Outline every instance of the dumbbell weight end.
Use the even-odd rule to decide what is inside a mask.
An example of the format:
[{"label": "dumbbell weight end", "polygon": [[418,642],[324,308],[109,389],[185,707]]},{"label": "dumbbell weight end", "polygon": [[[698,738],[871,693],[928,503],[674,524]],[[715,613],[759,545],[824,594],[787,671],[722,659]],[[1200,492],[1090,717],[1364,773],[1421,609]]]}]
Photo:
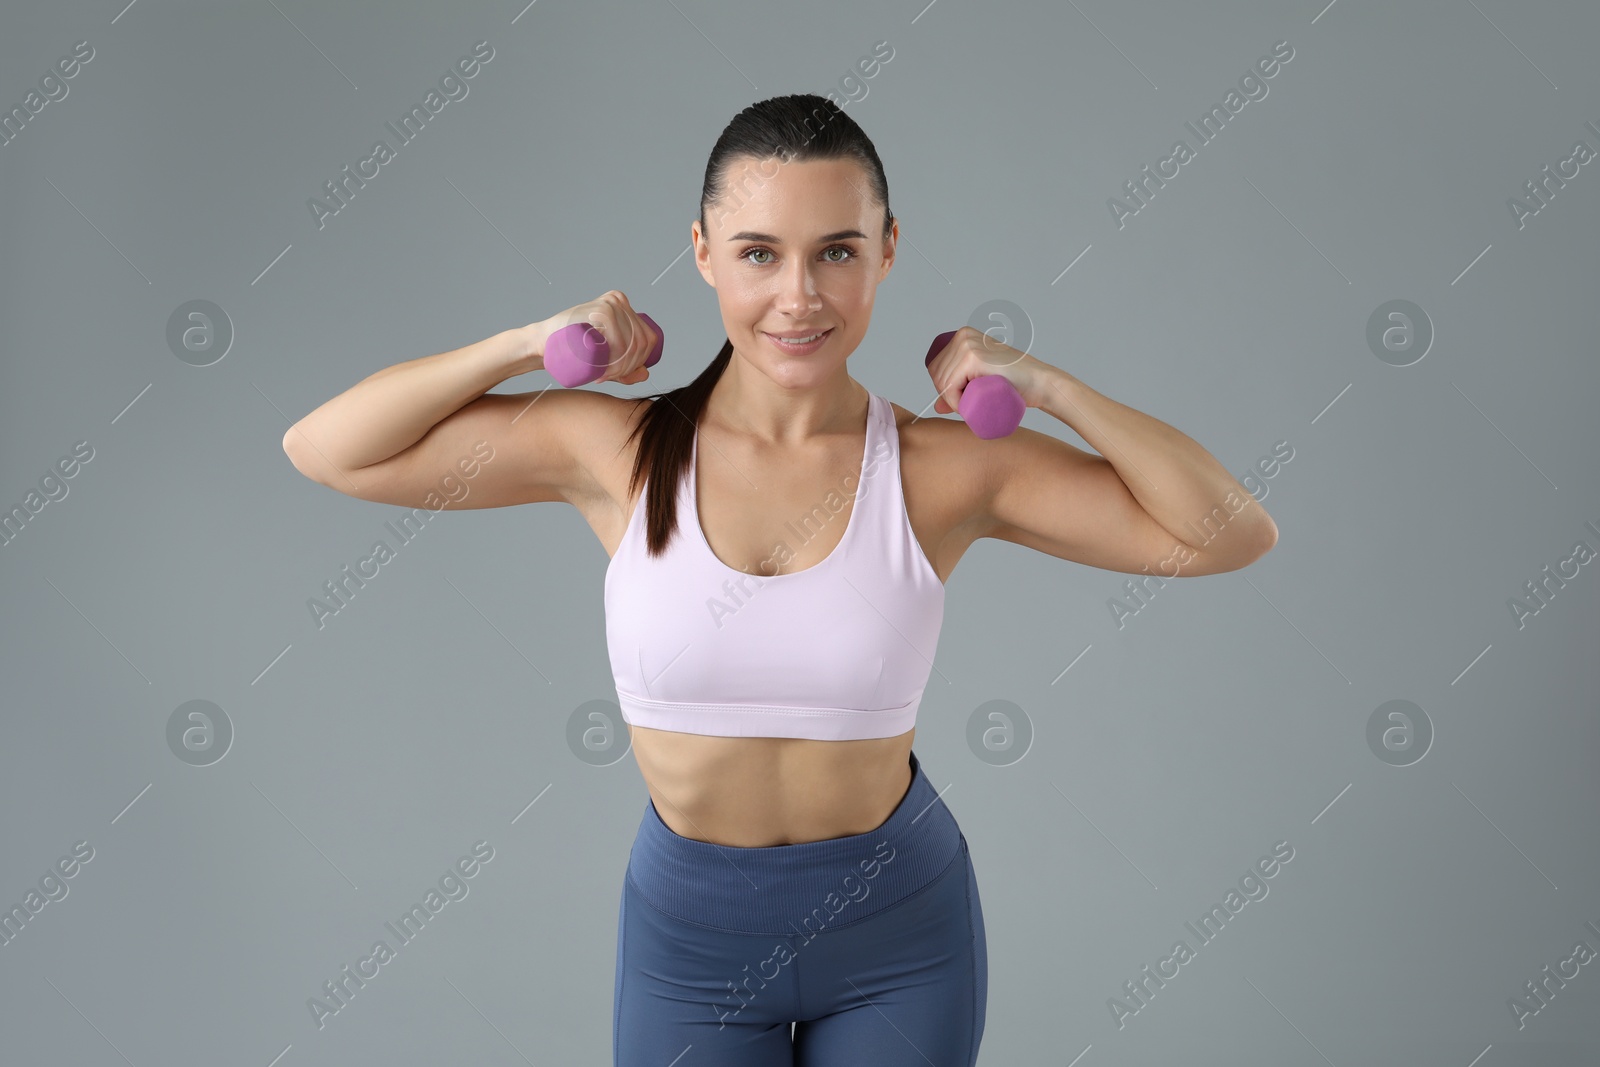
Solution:
[{"label": "dumbbell weight end", "polygon": [[[554,331],[546,342],[543,357],[544,367],[560,385],[570,388],[590,383],[602,377],[610,362],[609,345],[603,333],[587,322],[576,322]],[[639,315],[657,335],[657,339],[645,362],[645,367],[654,366],[661,357],[665,334],[649,315]]]},{"label": "dumbbell weight end", "polygon": [[[1014,432],[1021,422],[1026,406],[1020,394],[1008,379],[999,375],[985,375],[968,381],[957,403],[957,411],[975,435],[982,439],[992,439],[1006,436]],[[925,358],[925,366],[950,343],[956,331],[948,331],[935,338]]]}]

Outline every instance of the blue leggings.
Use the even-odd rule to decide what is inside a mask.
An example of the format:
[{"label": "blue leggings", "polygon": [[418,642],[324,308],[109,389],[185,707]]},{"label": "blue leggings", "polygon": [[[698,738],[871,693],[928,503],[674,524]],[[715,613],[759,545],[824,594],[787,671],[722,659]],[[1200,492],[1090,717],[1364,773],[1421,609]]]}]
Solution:
[{"label": "blue leggings", "polygon": [[864,834],[772,847],[731,847],[681,837],[665,825],[650,802],[631,851],[619,909],[613,1041],[615,1067],[838,1067],[868,1063],[885,1067],[972,1067],[986,1022],[987,945],[978,890],[964,836],[912,753],[912,785],[883,825]]}]

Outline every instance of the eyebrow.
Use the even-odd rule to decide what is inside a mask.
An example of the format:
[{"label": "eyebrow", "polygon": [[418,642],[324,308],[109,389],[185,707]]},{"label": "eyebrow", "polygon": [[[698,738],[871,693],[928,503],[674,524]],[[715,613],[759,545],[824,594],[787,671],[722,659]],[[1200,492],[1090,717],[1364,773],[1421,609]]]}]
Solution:
[{"label": "eyebrow", "polygon": [[[782,244],[781,239],[774,235],[751,231],[742,231],[729,237],[727,241],[759,241],[777,244]],[[858,230],[851,229],[838,231],[818,237],[818,243],[830,242],[848,238],[866,239],[866,234]]]}]

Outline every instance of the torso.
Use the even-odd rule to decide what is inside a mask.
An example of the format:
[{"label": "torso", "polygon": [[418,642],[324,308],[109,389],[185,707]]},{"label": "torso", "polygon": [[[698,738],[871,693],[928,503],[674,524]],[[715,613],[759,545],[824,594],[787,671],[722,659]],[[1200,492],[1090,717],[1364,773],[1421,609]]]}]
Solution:
[{"label": "torso", "polygon": [[[737,847],[762,847],[865,833],[884,823],[911,784],[909,761],[914,729],[893,737],[846,741],[712,736],[629,726],[632,749],[661,820],[680,836]],[[860,434],[820,443],[803,457],[766,450],[745,439],[702,424],[697,471],[700,524],[716,556],[735,569],[760,575],[786,517],[797,514],[860,467],[863,448]],[[918,418],[901,406],[891,404],[898,429],[903,490],[913,532],[942,583],[979,533],[974,517],[979,458],[971,431],[956,419]],[[624,448],[596,448],[596,453],[611,457],[595,474],[601,490],[572,500],[611,556],[616,552],[640,495],[626,491],[637,448],[637,436]],[[848,523],[832,523],[794,553],[781,573],[800,572],[824,560],[840,541]],[[620,443],[628,434],[636,401],[619,399],[613,440]],[[679,532],[696,518],[679,513]]]}]

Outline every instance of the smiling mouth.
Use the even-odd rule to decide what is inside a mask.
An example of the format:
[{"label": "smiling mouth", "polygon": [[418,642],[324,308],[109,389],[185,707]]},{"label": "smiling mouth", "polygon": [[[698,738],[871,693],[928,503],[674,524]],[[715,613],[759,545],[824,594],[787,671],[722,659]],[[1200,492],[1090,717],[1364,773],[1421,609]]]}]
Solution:
[{"label": "smiling mouth", "polygon": [[767,333],[768,337],[787,344],[800,345],[817,342],[830,333],[832,328],[823,330],[801,335],[782,335]]}]

